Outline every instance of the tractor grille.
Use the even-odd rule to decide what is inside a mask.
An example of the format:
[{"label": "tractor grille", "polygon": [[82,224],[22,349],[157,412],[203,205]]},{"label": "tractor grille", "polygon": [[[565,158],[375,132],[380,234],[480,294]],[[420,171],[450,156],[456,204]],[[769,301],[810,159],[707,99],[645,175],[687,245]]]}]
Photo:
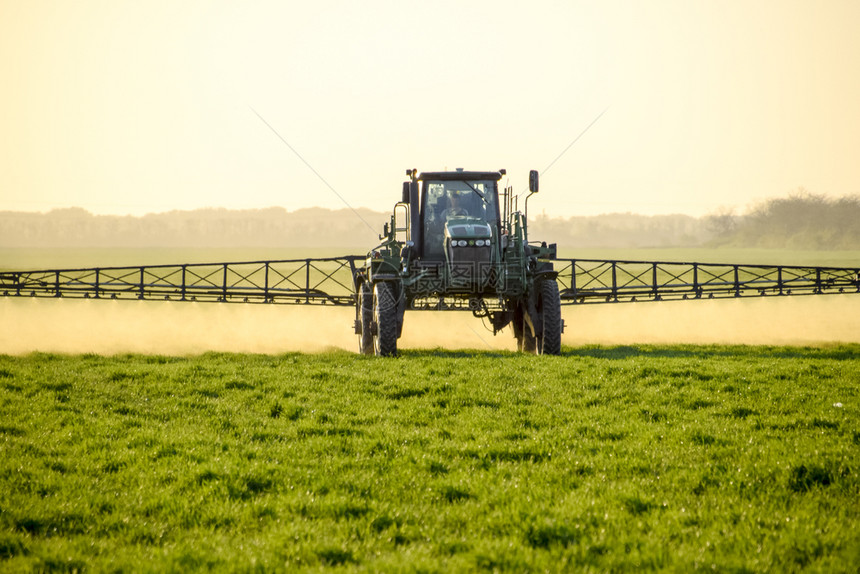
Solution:
[{"label": "tractor grille", "polygon": [[451,242],[448,246],[448,259],[450,267],[450,285],[454,288],[472,289],[487,285],[493,275],[493,267],[491,263],[491,246],[478,246],[452,247]]}]

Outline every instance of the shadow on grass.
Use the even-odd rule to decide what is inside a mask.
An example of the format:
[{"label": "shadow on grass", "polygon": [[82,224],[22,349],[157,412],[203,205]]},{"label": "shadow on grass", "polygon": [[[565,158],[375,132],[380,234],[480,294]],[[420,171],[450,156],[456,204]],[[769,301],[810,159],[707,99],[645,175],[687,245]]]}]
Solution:
[{"label": "shadow on grass", "polygon": [[[718,345],[638,345],[562,347],[561,357],[583,357],[616,360],[635,358],[705,358],[709,357],[764,358],[783,358],[787,359],[808,358],[835,360],[855,360],[860,358],[860,344],[831,344],[819,346],[798,346]],[[406,349],[399,351],[399,356],[406,358],[511,358],[524,355],[514,351],[492,351],[476,349],[436,349]]]},{"label": "shadow on grass", "polygon": [[[704,345],[623,345],[613,346],[591,345],[579,347],[562,346],[561,357],[584,357],[615,360],[641,357],[646,358],[705,358],[709,357],[764,358],[854,360],[860,358],[860,344],[850,343],[834,343],[812,346]],[[312,353],[293,352],[273,354],[257,354],[222,352],[208,352],[198,356],[172,356],[137,354],[126,354],[114,356],[128,362],[138,362],[148,365],[155,365],[207,361],[214,363],[246,363],[250,358],[254,358],[273,367],[284,361],[312,358],[322,364],[334,358],[344,359],[357,357],[367,360],[376,360],[371,356],[366,357],[341,348]],[[449,349],[437,347],[428,349],[400,349],[396,357],[409,358],[514,358],[528,355],[514,351],[475,349]],[[92,360],[93,355],[67,355],[40,353],[26,354],[25,359],[40,362],[66,360],[71,357]],[[14,371],[0,367],[0,379],[14,379]],[[0,354],[0,362],[20,362],[21,357]],[[116,372],[109,376],[113,381],[135,377],[126,373]],[[232,389],[242,387],[242,383],[228,383]],[[112,359],[108,356],[101,359]]]},{"label": "shadow on grass", "polygon": [[406,358],[427,358],[507,358],[519,356],[520,353],[509,351],[505,351],[466,349],[453,349],[435,348],[433,349],[404,349],[398,351],[398,356]]},{"label": "shadow on grass", "polygon": [[783,358],[787,359],[810,358],[836,360],[854,360],[860,357],[860,345],[854,344],[826,345],[818,347],[808,346],[797,347],[783,346],[719,345],[664,345],[658,346],[650,345],[632,346],[628,345],[607,347],[599,346],[590,346],[574,348],[564,347],[561,355],[568,357],[585,357],[607,359],[624,359],[640,357],[647,358],[672,358],[721,357]]}]

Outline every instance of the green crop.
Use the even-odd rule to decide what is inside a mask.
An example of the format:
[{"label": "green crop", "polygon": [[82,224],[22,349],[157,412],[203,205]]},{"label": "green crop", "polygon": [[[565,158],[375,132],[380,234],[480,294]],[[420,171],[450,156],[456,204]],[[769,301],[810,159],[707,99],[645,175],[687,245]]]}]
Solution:
[{"label": "green crop", "polygon": [[564,348],[561,358],[486,352],[404,351],[398,359],[383,360],[346,353],[267,355],[209,354],[194,357],[65,355],[0,356],[0,571],[319,571],[519,571],[714,570],[724,572],[795,571],[855,572],[860,560],[860,345],[813,348],[694,346]]}]

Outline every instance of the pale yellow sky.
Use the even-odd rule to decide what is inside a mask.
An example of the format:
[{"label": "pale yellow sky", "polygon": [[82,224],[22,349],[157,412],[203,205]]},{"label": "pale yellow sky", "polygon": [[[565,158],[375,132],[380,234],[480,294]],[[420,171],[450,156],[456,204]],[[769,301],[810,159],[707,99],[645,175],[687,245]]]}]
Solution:
[{"label": "pale yellow sky", "polygon": [[136,214],[203,207],[252,208],[279,206],[292,210],[313,205],[336,208],[344,205],[254,114],[255,109],[353,206],[387,211],[399,197],[404,169],[506,169],[516,190],[526,187],[528,169],[544,169],[603,109],[608,111],[542,178],[541,196],[532,200],[532,208],[563,216],[616,212],[707,214],[727,205],[739,208],[802,188],[836,197],[860,192],[860,1],[842,1],[502,1],[226,2],[85,0],[62,2],[0,0],[0,210],[41,211],[78,205],[96,213]]}]

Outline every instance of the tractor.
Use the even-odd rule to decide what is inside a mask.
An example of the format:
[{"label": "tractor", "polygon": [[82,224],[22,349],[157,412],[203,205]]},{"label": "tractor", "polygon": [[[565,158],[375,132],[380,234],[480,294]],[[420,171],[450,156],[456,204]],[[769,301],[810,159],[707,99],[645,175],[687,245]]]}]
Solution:
[{"label": "tractor", "polygon": [[860,294],[860,267],[649,261],[567,258],[558,258],[556,245],[528,241],[528,199],[538,191],[539,174],[532,170],[522,212],[512,188],[498,189],[506,170],[418,172],[411,168],[389,222],[384,224],[379,244],[366,255],[295,259],[18,271],[0,270],[0,298],[33,297],[297,305],[354,307],[354,326],[361,354],[396,356],[406,311],[468,311],[488,324],[495,334],[510,324],[520,351],[548,355],[560,355],[563,328],[561,306],[703,300],[757,297],[778,298],[803,295]]},{"label": "tractor", "polygon": [[362,355],[395,356],[407,310],[468,311],[478,318],[488,319],[494,334],[511,324],[520,351],[554,355],[559,354],[564,326],[557,277],[552,261],[556,256],[556,245],[529,243],[527,221],[528,198],[539,190],[539,173],[531,170],[523,211],[518,211],[518,201],[510,186],[500,191],[500,181],[507,171],[469,171],[459,168],[454,171],[419,172],[415,169],[406,170],[408,180],[403,183],[401,201],[395,205],[390,222],[385,224],[379,245],[370,251],[354,276],[356,299],[355,331]]}]

